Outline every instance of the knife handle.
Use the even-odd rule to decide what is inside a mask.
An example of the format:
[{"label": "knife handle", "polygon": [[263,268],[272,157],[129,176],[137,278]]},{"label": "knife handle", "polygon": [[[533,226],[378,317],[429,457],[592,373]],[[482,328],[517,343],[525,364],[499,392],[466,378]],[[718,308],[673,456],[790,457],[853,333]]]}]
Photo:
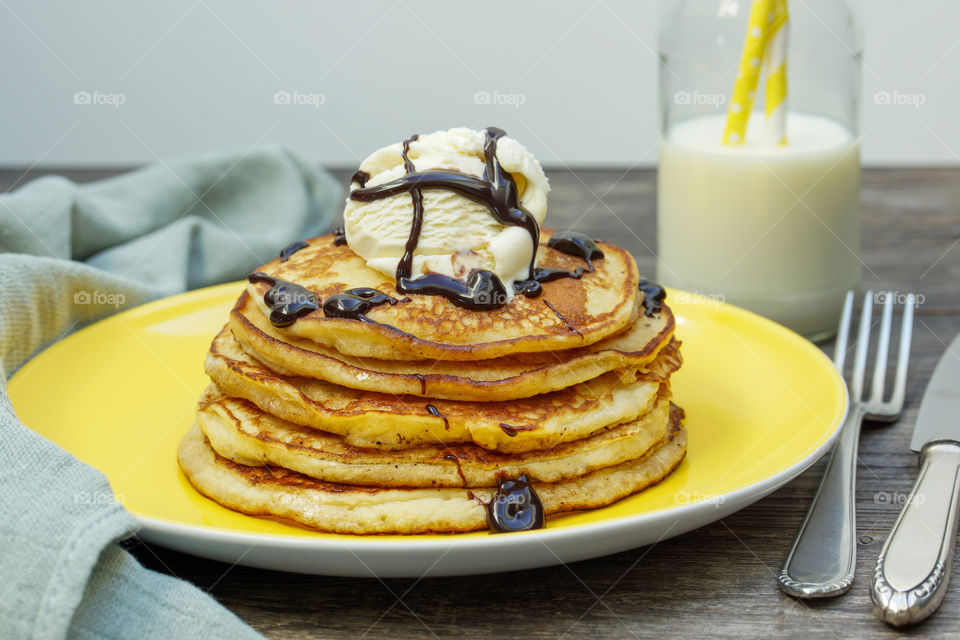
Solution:
[{"label": "knife handle", "polygon": [[933,613],[943,599],[949,579],[957,529],[958,501],[960,494],[960,442],[936,440],[926,444],[921,452],[921,468],[912,490],[877,560],[872,581],[871,595],[879,617],[890,625],[899,626],[920,622]]},{"label": "knife handle", "polygon": [[848,591],[853,582],[856,559],[855,486],[858,442],[863,414],[862,406],[855,405],[851,409],[841,430],[839,439],[833,449],[820,484],[807,513],[806,517],[795,538],[778,577],[781,590],[792,596],[800,598],[821,598],[838,596]]}]

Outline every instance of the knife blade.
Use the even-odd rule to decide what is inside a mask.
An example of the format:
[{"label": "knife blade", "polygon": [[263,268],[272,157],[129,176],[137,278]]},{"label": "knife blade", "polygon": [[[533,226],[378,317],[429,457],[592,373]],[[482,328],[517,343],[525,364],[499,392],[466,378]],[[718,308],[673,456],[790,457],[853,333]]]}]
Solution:
[{"label": "knife blade", "polygon": [[920,622],[933,613],[942,601],[950,575],[958,523],[960,488],[960,334],[947,348],[937,365],[922,400],[910,446],[912,450],[919,452],[920,469],[913,487],[890,534],[887,538],[877,560],[872,581],[871,595],[879,617],[891,625],[900,626]]},{"label": "knife blade", "polygon": [[925,392],[918,414],[910,446],[913,451],[920,452],[925,444],[933,440],[942,439],[960,441],[960,412],[960,338],[958,334],[947,348],[937,365]]}]

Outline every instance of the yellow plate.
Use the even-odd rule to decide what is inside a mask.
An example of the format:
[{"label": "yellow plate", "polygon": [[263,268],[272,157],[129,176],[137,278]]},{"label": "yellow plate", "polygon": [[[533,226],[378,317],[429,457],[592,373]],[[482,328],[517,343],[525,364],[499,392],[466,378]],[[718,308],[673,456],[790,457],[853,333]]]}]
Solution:
[{"label": "yellow plate", "polygon": [[846,386],[828,359],[815,346],[785,328],[749,312],[696,295],[670,290],[667,299],[676,315],[685,363],[672,382],[676,400],[687,412],[688,455],[675,472],[659,485],[603,509],[553,518],[544,530],[499,536],[487,533],[417,536],[351,536],[320,533],[232,512],[195,492],[178,469],[175,446],[193,420],[196,400],[208,381],[201,367],[206,349],[243,285],[233,282],[160,300],[107,318],[55,344],[23,367],[9,383],[9,393],[21,421],[107,475],[118,498],[142,521],[144,539],[206,557],[274,569],[341,575],[416,576],[476,573],[543,566],[612,553],[679,534],[722,517],[758,499],[795,477],[829,448],[841,424],[847,408]]}]

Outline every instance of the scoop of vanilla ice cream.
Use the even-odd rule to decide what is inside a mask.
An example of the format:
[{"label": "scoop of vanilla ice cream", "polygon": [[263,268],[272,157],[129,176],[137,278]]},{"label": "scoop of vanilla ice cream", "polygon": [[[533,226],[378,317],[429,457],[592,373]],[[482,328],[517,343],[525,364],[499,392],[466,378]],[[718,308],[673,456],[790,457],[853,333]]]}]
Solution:
[{"label": "scoop of vanilla ice cream", "polygon": [[[472,269],[486,269],[499,275],[512,298],[514,281],[525,279],[533,248],[528,232],[524,228],[500,224],[487,207],[449,189],[423,189],[423,223],[414,256],[412,277],[432,272],[464,279]],[[413,219],[413,205],[410,193],[402,193],[381,200],[362,202],[347,198],[344,214],[344,224],[347,243],[371,267],[392,277],[405,250]],[[481,177],[485,168],[483,149],[486,133],[465,128],[455,128],[421,136],[410,144],[408,156],[417,172],[433,169],[450,170]],[[518,188],[521,206],[541,225],[546,215],[549,184],[539,163],[525,147],[509,136],[497,140],[497,157],[503,169],[511,174]],[[361,163],[360,170],[370,175],[365,186],[370,187],[393,181],[405,174],[401,142],[376,151]]]}]

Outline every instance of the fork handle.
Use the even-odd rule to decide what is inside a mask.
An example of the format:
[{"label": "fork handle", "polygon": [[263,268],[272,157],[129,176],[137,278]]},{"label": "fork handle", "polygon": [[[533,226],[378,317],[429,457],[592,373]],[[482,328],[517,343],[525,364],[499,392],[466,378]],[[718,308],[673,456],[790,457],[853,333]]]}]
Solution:
[{"label": "fork handle", "polygon": [[878,616],[890,625],[900,626],[922,621],[936,610],[944,596],[949,579],[957,529],[958,499],[960,492],[960,443],[938,439],[925,445],[921,453],[921,468],[912,490],[878,558],[873,577],[871,594]]},{"label": "fork handle", "polygon": [[787,556],[779,577],[780,588],[787,594],[801,598],[819,598],[839,596],[847,591],[852,584],[856,562],[855,479],[860,428],[864,414],[861,407],[853,406],[841,430],[839,440],[834,447],[817,492]]}]

